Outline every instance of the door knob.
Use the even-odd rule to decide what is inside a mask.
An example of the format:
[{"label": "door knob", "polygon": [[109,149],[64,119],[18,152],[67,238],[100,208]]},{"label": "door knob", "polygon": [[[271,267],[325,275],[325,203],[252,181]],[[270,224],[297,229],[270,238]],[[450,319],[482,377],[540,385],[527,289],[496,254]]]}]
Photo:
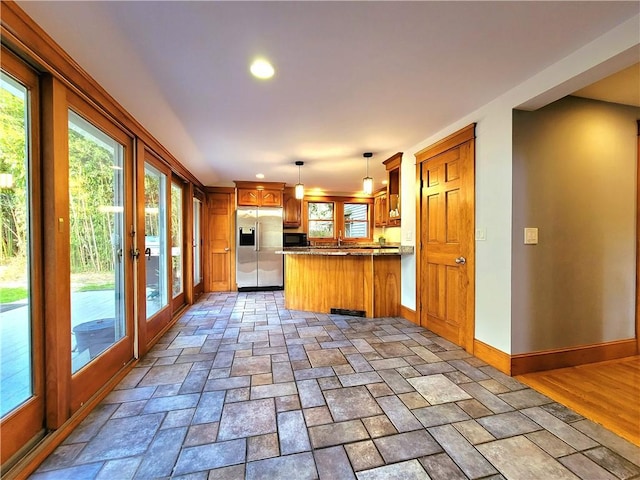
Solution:
[{"label": "door knob", "polygon": [[230,251],[230,248],[229,247],[225,247],[224,250],[225,251]]},{"label": "door knob", "polygon": [[462,265],[466,264],[466,258],[462,256],[459,257],[455,259],[455,261],[456,264]]}]

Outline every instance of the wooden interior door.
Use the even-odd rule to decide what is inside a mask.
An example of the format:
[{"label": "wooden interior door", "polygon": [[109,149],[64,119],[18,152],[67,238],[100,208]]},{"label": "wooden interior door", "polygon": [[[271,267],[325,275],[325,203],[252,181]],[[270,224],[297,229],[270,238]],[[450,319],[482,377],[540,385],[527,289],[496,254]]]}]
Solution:
[{"label": "wooden interior door", "polygon": [[474,141],[470,140],[445,150],[439,148],[422,158],[420,165],[421,191],[420,200],[420,244],[419,299],[420,325],[473,352],[474,326]]},{"label": "wooden interior door", "polygon": [[636,352],[640,354],[640,119],[637,122],[637,164],[636,199],[636,280],[636,345],[637,343]]},{"label": "wooden interior door", "polygon": [[233,247],[231,234],[233,215],[232,204],[232,195],[228,193],[208,193],[207,198],[207,209],[208,241],[209,245],[208,252],[210,261],[209,268],[209,278],[207,291],[231,291],[231,263]]}]

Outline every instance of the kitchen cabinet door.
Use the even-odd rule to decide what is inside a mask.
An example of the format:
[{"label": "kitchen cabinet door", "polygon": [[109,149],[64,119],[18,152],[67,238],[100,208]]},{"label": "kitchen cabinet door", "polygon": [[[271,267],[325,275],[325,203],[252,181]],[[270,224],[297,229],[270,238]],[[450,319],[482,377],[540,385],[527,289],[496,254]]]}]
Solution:
[{"label": "kitchen cabinet door", "polygon": [[282,207],[282,190],[277,190],[265,189],[259,191],[260,195],[260,206],[271,207]]},{"label": "kitchen cabinet door", "polygon": [[387,226],[399,226],[401,222],[401,201],[400,197],[401,179],[401,173],[402,152],[399,152],[383,162],[387,171],[387,218]]},{"label": "kitchen cabinet door", "polygon": [[282,207],[282,190],[270,189],[246,188],[237,188],[237,198],[238,206],[249,206]]},{"label": "kitchen cabinet door", "polygon": [[245,206],[260,206],[260,191],[256,189],[238,188],[237,193],[237,199],[238,205]]},{"label": "kitchen cabinet door", "polygon": [[284,192],[283,197],[283,228],[298,228],[301,224],[301,201],[295,198],[295,192],[293,187],[287,187]]},{"label": "kitchen cabinet door", "polygon": [[374,199],[374,223],[375,227],[382,227],[387,225],[387,218],[388,214],[387,199],[386,190],[377,194]]}]

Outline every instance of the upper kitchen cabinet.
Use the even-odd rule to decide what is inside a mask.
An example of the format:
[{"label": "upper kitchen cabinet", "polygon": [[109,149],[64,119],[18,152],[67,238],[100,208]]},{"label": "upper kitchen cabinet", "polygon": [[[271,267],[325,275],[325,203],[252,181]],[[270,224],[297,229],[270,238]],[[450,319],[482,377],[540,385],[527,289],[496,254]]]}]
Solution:
[{"label": "upper kitchen cabinet", "polygon": [[302,202],[295,197],[295,187],[285,187],[283,194],[283,228],[298,228],[301,224],[301,206]]},{"label": "upper kitchen cabinet", "polygon": [[386,188],[376,193],[374,197],[374,225],[376,228],[383,227],[387,225],[388,210],[387,203],[387,192]]},{"label": "upper kitchen cabinet", "polygon": [[237,192],[237,206],[274,207],[283,207],[283,197],[284,183],[280,182],[261,182],[235,181]]},{"label": "upper kitchen cabinet", "polygon": [[399,226],[401,222],[401,197],[400,193],[401,189],[401,170],[402,152],[398,152],[383,162],[387,171],[387,208],[388,212],[387,219],[387,226]]}]

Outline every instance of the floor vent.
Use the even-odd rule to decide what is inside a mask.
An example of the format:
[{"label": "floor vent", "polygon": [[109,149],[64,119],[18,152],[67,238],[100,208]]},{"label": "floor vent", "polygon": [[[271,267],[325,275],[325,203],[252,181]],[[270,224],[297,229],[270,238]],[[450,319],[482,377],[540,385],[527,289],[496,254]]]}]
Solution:
[{"label": "floor vent", "polygon": [[365,311],[359,310],[342,309],[338,308],[331,308],[330,312],[331,314],[344,315],[350,316],[365,317],[366,313]]}]

